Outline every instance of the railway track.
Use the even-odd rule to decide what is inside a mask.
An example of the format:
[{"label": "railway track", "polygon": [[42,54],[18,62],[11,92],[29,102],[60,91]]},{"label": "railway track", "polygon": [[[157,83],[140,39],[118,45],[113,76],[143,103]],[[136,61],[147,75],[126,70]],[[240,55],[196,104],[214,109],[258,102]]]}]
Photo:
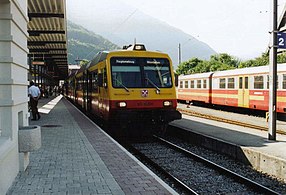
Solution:
[{"label": "railway track", "polygon": [[[207,192],[223,193],[235,193],[235,192],[255,194],[259,193],[266,194],[280,194],[268,188],[242,176],[227,169],[193,153],[170,142],[159,137],[155,136],[154,141],[150,143],[138,144],[133,145],[132,148],[133,152],[136,151],[136,155],[140,155],[140,158],[152,165],[157,170],[171,181],[184,192],[181,193],[194,194],[203,194]],[[199,169],[199,174],[204,176],[192,175],[188,173],[184,176],[178,173],[181,171],[174,170],[173,166],[178,168],[186,168],[187,165],[181,164],[182,161],[194,169]],[[171,165],[166,165],[159,162],[158,163],[158,159],[167,159],[168,162],[172,162]],[[157,154],[155,154],[155,157],[150,154],[154,148],[157,148]],[[145,148],[144,144],[151,145],[151,149]],[[219,182],[215,178],[226,178]],[[210,182],[207,180],[215,180],[213,184],[207,184]],[[227,182],[226,183],[221,186],[217,184],[223,182]],[[202,185],[205,188],[210,188],[212,189],[202,189]],[[204,180],[197,183],[196,179],[199,180]],[[191,174],[195,173],[191,169]],[[226,186],[226,190],[221,188]],[[166,149],[162,149],[163,146]],[[235,184],[230,184],[232,182]],[[208,168],[201,168],[206,167]]]},{"label": "railway track", "polygon": [[[201,113],[191,110],[186,110],[179,108],[177,108],[177,110],[184,114],[191,116],[203,118],[216,121],[222,122],[230,124],[232,124],[245,127],[256,129],[264,131],[268,131],[268,128],[266,127],[261,126],[247,123],[239,121],[228,119],[211,115]],[[283,135],[286,135],[286,132],[282,130],[277,129],[276,132]]]}]

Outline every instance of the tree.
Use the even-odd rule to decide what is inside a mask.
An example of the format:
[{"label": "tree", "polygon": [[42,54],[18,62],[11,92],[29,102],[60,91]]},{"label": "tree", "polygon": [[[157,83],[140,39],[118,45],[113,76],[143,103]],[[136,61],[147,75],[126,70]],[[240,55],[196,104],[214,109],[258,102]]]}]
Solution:
[{"label": "tree", "polygon": [[195,73],[191,70],[195,67],[201,62],[203,61],[201,60],[200,60],[197,58],[193,58],[189,60],[180,64],[179,65],[176,71],[176,74],[180,75],[183,74],[188,74]]},{"label": "tree", "polygon": [[267,53],[263,53],[261,56],[254,59],[248,60],[244,62],[241,62],[238,68],[252,67],[259,66],[263,66],[269,64],[269,54]]}]

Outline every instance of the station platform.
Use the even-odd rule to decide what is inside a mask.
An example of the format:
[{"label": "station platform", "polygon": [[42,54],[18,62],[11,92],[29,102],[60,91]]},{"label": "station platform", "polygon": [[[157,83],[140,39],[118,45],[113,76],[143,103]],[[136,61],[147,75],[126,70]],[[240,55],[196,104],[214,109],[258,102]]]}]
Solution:
[{"label": "station platform", "polygon": [[[257,170],[258,170],[286,181],[286,135],[276,134],[276,140],[274,141],[268,139],[268,132],[230,124],[210,120],[182,114],[183,119],[171,122],[170,125],[184,129],[192,133],[187,136],[195,138],[199,143],[205,146],[230,155],[238,160],[249,164]],[[185,104],[179,104],[178,108],[185,110],[194,110],[201,113],[217,116],[229,119],[262,126],[267,127],[268,125],[265,118],[245,115],[205,108],[194,106],[188,106]],[[277,129],[286,131],[286,121],[277,121]]]},{"label": "station platform", "polygon": [[42,145],[40,149],[30,153],[30,162],[26,170],[19,173],[14,182],[7,193],[12,195],[19,194],[85,194],[154,194],[177,194],[174,190],[165,183],[116,142],[99,127],[80,112],[68,101],[61,96],[54,98],[43,98],[39,100],[39,110],[41,114],[40,120],[36,121],[30,121],[30,125],[37,125],[41,126]]}]

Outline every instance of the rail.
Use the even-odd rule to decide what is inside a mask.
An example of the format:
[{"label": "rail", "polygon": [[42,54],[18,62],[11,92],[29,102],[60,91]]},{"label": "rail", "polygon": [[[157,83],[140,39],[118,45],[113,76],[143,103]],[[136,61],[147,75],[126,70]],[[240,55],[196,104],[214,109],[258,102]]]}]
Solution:
[{"label": "rail", "polygon": [[245,177],[238,174],[219,165],[202,157],[191,152],[166,140],[160,137],[156,136],[154,136],[156,139],[179,152],[183,153],[188,156],[207,165],[224,174],[252,188],[261,193],[270,194],[280,194],[264,186]]},{"label": "rail", "polygon": [[[186,110],[179,108],[177,110],[184,114],[191,116],[203,118],[216,121],[222,122],[230,124],[232,124],[245,127],[256,129],[264,131],[268,131],[268,128],[266,127],[261,126],[247,123],[239,121],[228,119],[211,115],[205,114],[190,110]],[[286,132],[282,130],[277,129],[277,131],[276,132],[283,135],[286,135]]]},{"label": "rail", "polygon": [[165,177],[172,181],[172,183],[182,190],[188,194],[198,195],[198,193],[192,189],[183,182],[173,175],[163,168],[158,164],[149,158],[144,154],[138,150],[130,144],[127,144],[126,141],[123,145],[133,152],[135,155],[140,157],[141,159],[149,164],[162,174]]}]

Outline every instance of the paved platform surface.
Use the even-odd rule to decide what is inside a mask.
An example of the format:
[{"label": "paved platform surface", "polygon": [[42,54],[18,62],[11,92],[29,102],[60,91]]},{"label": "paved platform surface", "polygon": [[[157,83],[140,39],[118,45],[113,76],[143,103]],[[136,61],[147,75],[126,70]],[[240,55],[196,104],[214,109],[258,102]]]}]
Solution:
[{"label": "paved platform surface", "polygon": [[[243,151],[246,157],[255,167],[262,171],[278,177],[286,181],[286,136],[278,133],[275,141],[268,139],[268,132],[224,123],[201,118],[184,115],[182,120],[173,121],[171,124],[175,126],[190,130],[190,131],[214,138],[219,141],[231,144],[237,146],[242,151]],[[189,110],[192,109],[196,111],[230,119],[249,123],[264,126],[268,125],[265,119],[260,117],[255,117],[246,115],[227,112],[193,106],[189,106],[182,104],[178,104],[181,109]],[[286,129],[286,121],[277,121],[277,126],[281,129]],[[239,152],[237,150],[233,152]]]},{"label": "paved platform surface", "polygon": [[20,194],[18,195],[28,194],[117,194],[176,194],[176,192],[162,181],[152,172],[139,162],[107,135],[96,125],[84,116],[64,98],[58,98],[50,102],[50,98],[44,98],[39,101],[39,107],[46,105],[39,110],[42,112],[40,120],[30,122],[31,125],[37,125],[41,126],[42,138],[42,148],[30,154],[30,163],[25,172],[20,172],[9,190],[7,194]]}]

